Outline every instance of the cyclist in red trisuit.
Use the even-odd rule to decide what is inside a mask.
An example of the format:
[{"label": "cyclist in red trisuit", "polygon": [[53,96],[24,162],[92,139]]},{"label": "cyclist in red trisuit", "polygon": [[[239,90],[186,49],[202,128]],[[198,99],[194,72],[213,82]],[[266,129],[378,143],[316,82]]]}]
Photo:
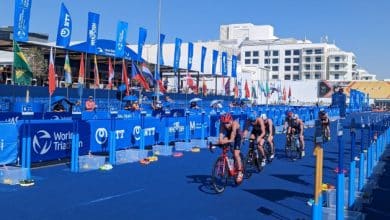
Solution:
[{"label": "cyclist in red trisuit", "polygon": [[233,147],[233,152],[234,156],[237,166],[238,174],[236,180],[237,183],[241,183],[243,179],[243,168],[241,165],[240,149],[241,147],[241,137],[240,126],[238,122],[239,121],[233,120],[233,119],[230,113],[224,113],[220,118],[220,123],[219,144],[225,144],[230,143],[231,147]]}]

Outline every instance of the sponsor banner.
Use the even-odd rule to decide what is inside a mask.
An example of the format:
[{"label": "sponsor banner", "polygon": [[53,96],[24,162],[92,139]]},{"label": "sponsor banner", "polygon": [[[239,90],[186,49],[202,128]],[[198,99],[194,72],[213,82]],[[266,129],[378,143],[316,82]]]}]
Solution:
[{"label": "sponsor banner", "polygon": [[16,161],[17,160],[18,150],[18,135],[17,128],[15,124],[7,123],[1,123],[0,126],[0,165],[2,165],[12,163]]}]

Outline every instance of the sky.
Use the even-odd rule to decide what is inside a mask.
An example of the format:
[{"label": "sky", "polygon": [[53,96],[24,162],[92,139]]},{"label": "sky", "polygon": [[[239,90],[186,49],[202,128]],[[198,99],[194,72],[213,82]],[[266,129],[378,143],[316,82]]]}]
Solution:
[{"label": "sky", "polygon": [[[160,21],[161,33],[166,35],[166,42],[173,42],[176,37],[180,38],[185,42],[191,42],[213,40],[219,40],[219,26],[224,24],[245,23],[252,23],[256,25],[273,25],[276,37],[283,38],[309,39],[314,43],[320,42],[321,37],[328,36],[329,42],[335,42],[340,49],[354,53],[359,67],[366,69],[369,73],[376,74],[378,79],[390,78],[390,69],[388,64],[390,60],[390,45],[389,41],[390,31],[390,0],[264,0],[161,0],[161,17]],[[129,23],[127,42],[133,44],[137,44],[139,27],[144,27],[148,30],[147,43],[156,43],[158,30],[158,10],[159,0],[32,0],[32,5],[30,23],[30,32],[44,33],[49,34],[49,41],[55,41],[56,37],[60,7],[61,3],[65,3],[72,17],[73,22],[72,41],[85,41],[88,15],[89,11],[100,14],[99,39],[115,39],[117,21],[124,21]],[[13,26],[14,0],[0,0],[0,26]]]}]

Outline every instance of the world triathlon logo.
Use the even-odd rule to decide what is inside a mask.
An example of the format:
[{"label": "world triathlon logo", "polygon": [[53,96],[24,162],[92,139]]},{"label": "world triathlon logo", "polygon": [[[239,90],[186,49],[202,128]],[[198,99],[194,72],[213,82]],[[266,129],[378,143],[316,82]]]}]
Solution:
[{"label": "world triathlon logo", "polygon": [[51,135],[45,130],[40,130],[34,135],[33,140],[33,144],[32,142],[34,152],[41,155],[46,154],[50,149],[52,144]]},{"label": "world triathlon logo", "polygon": [[140,140],[141,136],[140,138],[141,132],[141,127],[139,126],[135,126],[133,129],[133,134],[134,138],[136,141]]},{"label": "world triathlon logo", "polygon": [[98,144],[102,145],[106,143],[108,138],[108,133],[106,129],[104,128],[98,128],[95,133],[95,139]]}]

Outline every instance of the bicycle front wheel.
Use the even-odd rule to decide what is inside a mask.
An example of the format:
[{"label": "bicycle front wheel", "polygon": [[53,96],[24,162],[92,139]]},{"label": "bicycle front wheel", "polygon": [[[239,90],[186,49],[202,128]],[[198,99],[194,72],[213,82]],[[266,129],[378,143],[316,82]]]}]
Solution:
[{"label": "bicycle front wheel", "polygon": [[217,193],[222,193],[225,189],[227,184],[228,178],[228,169],[227,165],[222,157],[219,157],[216,161],[213,168],[211,177],[212,185],[214,189]]}]

